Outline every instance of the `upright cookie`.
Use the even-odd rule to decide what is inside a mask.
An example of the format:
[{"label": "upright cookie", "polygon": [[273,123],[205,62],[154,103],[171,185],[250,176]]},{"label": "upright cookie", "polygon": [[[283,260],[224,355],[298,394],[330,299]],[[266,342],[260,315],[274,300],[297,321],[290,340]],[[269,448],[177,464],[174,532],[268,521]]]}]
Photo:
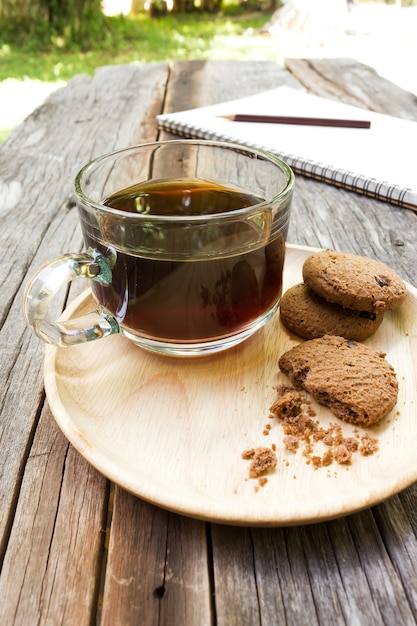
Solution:
[{"label": "upright cookie", "polygon": [[384,313],[378,313],[366,311],[358,311],[341,307],[340,305],[328,302],[311,290],[307,285],[300,283],[287,290],[282,297],[280,305],[280,316],[283,323],[289,330],[301,337],[308,339],[318,338],[324,335],[337,335],[349,339],[353,339],[357,341],[362,341],[368,338],[378,329],[384,318]]},{"label": "upright cookie", "polygon": [[407,295],[406,285],[396,272],[381,262],[362,256],[328,250],[324,250],[313,254],[305,260],[303,267],[303,278],[305,283],[319,295],[329,302],[336,303],[344,307],[352,309],[379,313],[399,307]]},{"label": "upright cookie", "polygon": [[378,422],[390,412],[397,402],[398,384],[394,370],[386,360],[383,353],[373,351],[363,344],[332,335],[326,335],[321,338],[303,342],[282,355],[279,361],[280,370],[290,377],[294,385],[302,388],[311,394],[318,403],[326,405],[335,415],[344,421],[363,426],[369,426]]}]

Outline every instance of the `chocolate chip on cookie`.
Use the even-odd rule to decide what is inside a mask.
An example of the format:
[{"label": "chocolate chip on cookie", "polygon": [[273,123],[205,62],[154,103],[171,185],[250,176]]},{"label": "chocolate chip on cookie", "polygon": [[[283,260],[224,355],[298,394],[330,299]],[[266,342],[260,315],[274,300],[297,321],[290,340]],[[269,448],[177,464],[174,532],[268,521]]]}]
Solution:
[{"label": "chocolate chip on cookie", "polygon": [[392,410],[397,402],[398,384],[394,369],[385,359],[385,354],[372,350],[363,344],[332,335],[326,335],[321,338],[303,342],[282,355],[279,361],[279,367],[283,373],[289,376],[293,384],[310,393],[317,402],[327,406],[338,418],[356,425],[369,426],[378,422]]},{"label": "chocolate chip on cookie", "polygon": [[363,256],[328,250],[323,250],[309,256],[303,264],[303,280],[313,291],[329,302],[336,303],[343,307],[356,310],[381,313],[399,307],[407,295],[407,289],[405,284],[395,271],[379,261]]},{"label": "chocolate chip on cookie", "polygon": [[299,283],[286,291],[282,297],[280,305],[280,314],[281,320],[286,328],[297,335],[306,339],[318,338],[324,335],[336,335],[355,340],[362,341],[368,338],[378,329],[384,318],[384,313],[378,313],[366,311],[360,311],[344,308],[340,305],[328,302],[313,291],[305,284]]}]

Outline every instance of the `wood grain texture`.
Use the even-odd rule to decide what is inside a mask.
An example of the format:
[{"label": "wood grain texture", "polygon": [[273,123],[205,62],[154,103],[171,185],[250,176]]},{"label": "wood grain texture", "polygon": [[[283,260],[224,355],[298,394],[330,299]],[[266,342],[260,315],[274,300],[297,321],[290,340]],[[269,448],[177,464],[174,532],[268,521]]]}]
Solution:
[{"label": "wood grain texture", "polygon": [[279,86],[286,85],[296,89],[302,88],[297,80],[282,67],[273,62],[251,61],[240,64],[227,61],[198,61],[194,62],[176,62],[172,65],[168,91],[165,102],[163,113],[185,110],[200,106],[205,102],[205,106],[236,98],[236,93],[240,98]]},{"label": "wood grain texture", "polygon": [[[323,625],[380,624],[406,626],[417,623],[417,520],[417,490],[415,485],[367,511],[326,523],[275,529],[249,529],[211,524],[193,521],[164,512],[117,489],[111,529],[111,545],[106,568],[102,537],[108,494],[107,482],[76,453],[56,429],[45,401],[42,381],[43,347],[25,330],[20,311],[22,285],[30,273],[49,257],[82,246],[71,182],[78,168],[91,158],[111,149],[157,137],[155,114],[211,104],[287,84],[326,97],[417,121],[416,97],[380,78],[372,69],[348,59],[288,59],[286,69],[272,63],[198,62],[100,68],[93,77],[79,76],[55,94],[15,130],[0,150],[0,265],[0,328],[0,558],[1,624],[94,624],[102,620],[107,624],[170,623],[170,612],[184,625],[318,624]],[[417,215],[408,211],[298,176],[289,239],[293,243],[364,253],[391,264],[409,283],[417,284],[415,241]],[[106,583],[100,589],[101,565]],[[58,310],[66,300],[64,294],[56,306]],[[198,579],[189,586],[193,574]]]},{"label": "wood grain texture", "polygon": [[[249,340],[229,351],[195,360],[165,358],[142,351],[122,337],[116,336],[69,349],[47,346],[45,365],[45,383],[47,395],[57,421],[66,436],[81,454],[110,479],[145,500],[185,515],[216,522],[270,526],[312,522],[344,515],[370,506],[408,486],[417,479],[414,439],[417,435],[414,414],[417,397],[412,372],[416,365],[412,350],[417,337],[417,290],[410,285],[408,297],[398,311],[387,313],[378,331],[365,342],[372,349],[384,353],[396,372],[399,385],[398,401],[394,410],[376,426],[368,429],[342,423],[344,437],[367,434],[378,439],[379,452],[369,456],[357,454],[349,466],[332,465],[314,470],[306,461],[302,444],[295,455],[283,446],[280,420],[269,420],[269,408],[276,399],[276,385],[289,383],[277,367],[278,357],[301,340],[284,329],[278,315]],[[240,456],[245,449],[276,445],[278,467],[268,475],[268,483],[260,491],[257,481],[248,480],[249,466]],[[302,265],[313,249],[287,246],[283,290],[301,281]],[[95,307],[88,290],[66,311],[65,318],[85,315]],[[314,404],[314,411],[322,428],[329,428],[336,418],[327,408]],[[325,449],[317,445],[312,453],[321,457]],[[269,425],[268,438],[263,431],[267,421]]]},{"label": "wood grain texture", "polygon": [[118,624],[164,625],[179,624],[210,624],[211,604],[209,586],[208,557],[205,545],[205,525],[200,522],[175,515],[141,501],[117,487],[111,531],[108,562],[105,580],[102,625],[107,626]]},{"label": "wood grain texture", "polygon": [[391,82],[378,75],[374,69],[349,58],[338,58],[334,59],[286,59],[285,65],[291,73],[308,91],[327,98],[333,99],[374,111],[388,114],[405,119],[416,120],[417,110],[416,96],[409,92],[396,86],[394,88]]},{"label": "wood grain texture", "polygon": [[63,437],[46,406],[41,417],[27,462],[20,489],[19,498],[0,578],[1,615],[3,624],[89,623],[91,613],[96,609],[107,512],[107,481],[78,455]]},{"label": "wood grain texture", "polygon": [[[167,64],[140,67],[128,66],[120,73],[113,68],[102,68],[93,77],[76,76],[63,91],[57,91],[14,132],[0,150],[1,194],[2,198],[0,239],[1,287],[0,385],[1,403],[0,490],[1,501],[0,522],[1,559],[7,551],[0,581],[8,603],[2,608],[12,623],[36,623],[35,614],[58,624],[64,614],[84,617],[78,623],[89,623],[88,613],[94,612],[99,558],[93,541],[89,524],[79,529],[71,524],[70,514],[77,515],[77,500],[83,497],[83,487],[76,473],[92,472],[75,451],[60,457],[55,476],[46,472],[38,500],[29,498],[39,479],[37,463],[29,462],[33,440],[44,401],[43,382],[43,346],[26,332],[21,314],[22,289],[27,277],[48,258],[69,250],[79,250],[82,245],[77,213],[72,193],[72,184],[75,173],[87,160],[101,153],[136,141],[153,139],[156,133],[155,114],[159,112],[168,74]],[[20,545],[28,523],[42,526],[39,511],[48,512],[49,534],[36,534],[36,549],[26,554]],[[84,507],[106,507],[105,489],[86,491]],[[65,539],[61,533],[69,530],[60,522],[59,511],[66,511],[71,532]],[[73,598],[61,601],[69,579]],[[56,492],[58,486],[52,483],[62,476],[67,489]],[[90,576],[89,585],[77,572],[80,567]],[[26,538],[26,550],[30,548],[35,536],[31,532]],[[11,567],[16,555],[22,551],[18,568]],[[87,550],[76,542],[78,537],[90,543]],[[56,302],[57,311],[64,305],[65,293]],[[51,536],[60,537],[51,553]],[[56,558],[56,570],[51,578],[51,568]],[[24,496],[27,501],[23,512],[21,503]],[[19,593],[24,595],[29,605],[22,602]],[[93,470],[96,482],[102,478]],[[33,586],[39,588],[32,599]]]},{"label": "wood grain texture", "polygon": [[[377,202],[360,194],[340,189],[299,176],[296,181],[289,236],[290,242],[363,254],[379,259],[396,269],[404,279],[415,285],[416,279],[414,256],[414,244],[417,216],[410,210],[404,210],[383,202]],[[414,95],[399,88],[377,74],[373,69],[349,59],[286,59],[286,66],[292,74],[310,93],[381,112],[417,121],[417,100]],[[387,158],[395,158],[387,145]]]},{"label": "wood grain texture", "polygon": [[216,610],[219,623],[230,625],[276,623],[323,625],[327,626],[361,624],[415,624],[415,611],[410,606],[407,598],[409,584],[400,578],[390,559],[371,510],[325,524],[279,529],[239,529],[213,525],[212,529],[216,590]]}]

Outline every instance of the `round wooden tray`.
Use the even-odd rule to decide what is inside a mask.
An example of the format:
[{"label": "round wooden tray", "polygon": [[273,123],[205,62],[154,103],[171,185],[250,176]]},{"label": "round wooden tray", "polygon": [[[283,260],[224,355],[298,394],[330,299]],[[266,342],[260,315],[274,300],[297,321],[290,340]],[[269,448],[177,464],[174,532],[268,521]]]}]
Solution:
[{"label": "round wooden tray", "polygon": [[[76,347],[58,348],[47,346],[45,361],[45,382],[47,396],[56,421],[73,446],[94,466],[112,481],[149,502],[184,515],[216,522],[240,525],[274,526],[316,522],[348,514],[380,502],[417,480],[417,459],[415,443],[417,437],[415,348],[417,319],[417,290],[409,285],[409,297],[399,310],[387,314],[381,326],[367,344],[386,353],[397,374],[400,389],[397,407],[377,426],[366,430],[379,441],[379,451],[370,456],[354,454],[350,465],[333,464],[315,469],[307,461],[301,448],[290,453],[282,443],[283,433],[279,420],[269,418],[269,409],[276,396],[275,385],[289,381],[278,370],[279,355],[300,341],[282,327],[278,314],[253,337],[241,345],[222,354],[194,359],[176,359],[147,353],[118,335]],[[275,443],[279,463],[263,486],[249,476],[249,461],[242,459],[242,452],[251,447],[269,446]],[[301,280],[301,265],[312,249],[288,245],[284,277],[284,289]],[[314,404],[320,424],[340,423],[345,436],[354,436],[354,428],[337,420],[327,409]],[[67,319],[77,312],[92,310],[92,299],[89,292],[81,295],[64,314]],[[271,425],[269,435],[264,434],[265,424]]]}]

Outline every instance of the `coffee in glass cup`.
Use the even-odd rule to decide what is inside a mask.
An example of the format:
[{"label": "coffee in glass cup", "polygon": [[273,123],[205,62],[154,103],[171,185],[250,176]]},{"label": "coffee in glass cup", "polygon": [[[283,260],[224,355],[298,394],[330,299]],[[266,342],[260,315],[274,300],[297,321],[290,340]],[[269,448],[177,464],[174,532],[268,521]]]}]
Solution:
[{"label": "coffee in glass cup", "polygon": [[[169,355],[201,355],[225,349],[243,341],[263,325],[277,311],[282,290],[282,275],[294,180],[292,170],[279,159],[269,154],[239,145],[201,140],[177,140],[139,145],[105,155],[87,164],[76,176],[75,191],[86,253],[65,255],[51,260],[36,273],[25,289],[24,314],[29,327],[46,342],[58,345],[74,345],[119,332],[145,349]],[[80,277],[89,279],[97,309],[87,325],[85,320],[66,322],[48,320],[48,303],[62,284]]]}]

